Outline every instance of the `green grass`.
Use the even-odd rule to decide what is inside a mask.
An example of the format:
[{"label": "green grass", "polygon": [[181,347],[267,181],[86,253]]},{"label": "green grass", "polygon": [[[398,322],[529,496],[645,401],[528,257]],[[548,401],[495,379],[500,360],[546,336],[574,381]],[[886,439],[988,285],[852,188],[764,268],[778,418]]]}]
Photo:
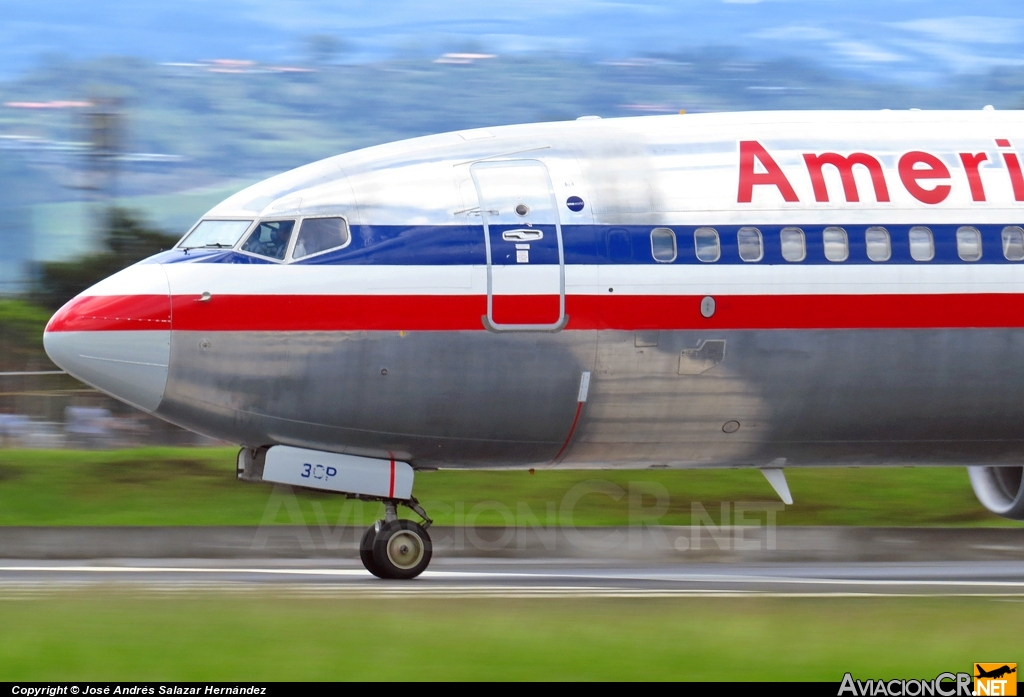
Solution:
[{"label": "green grass", "polygon": [[[275,489],[269,485],[236,482],[234,448],[149,448],[117,451],[34,451],[0,450],[0,525],[257,525],[263,523],[327,524],[368,524],[380,516],[379,505],[346,500],[333,494]],[[414,491],[436,522],[443,525],[529,523],[592,525],[623,525],[634,523],[689,524],[694,502],[703,506],[716,523],[722,522],[720,502],[752,502],[756,505],[778,504],[778,499],[760,473],[752,470],[648,470],[640,471],[520,471],[498,472],[444,471],[418,474]],[[1019,525],[988,513],[976,501],[964,468],[915,468],[795,469],[786,470],[796,504],[776,514],[781,525],[819,525],[972,526]],[[746,516],[764,522],[767,513],[757,511]],[[733,506],[725,522],[735,522]]]},{"label": "green grass", "polygon": [[857,678],[933,678],[942,671],[967,672],[974,661],[1019,661],[1024,645],[1017,628],[1024,622],[1024,604],[1017,601],[973,598],[737,599],[533,599],[527,600],[394,598],[390,599],[292,598],[225,594],[146,596],[113,589],[63,592],[0,601],[4,630],[0,635],[0,680],[302,680],[545,679],[840,680],[847,670]]}]

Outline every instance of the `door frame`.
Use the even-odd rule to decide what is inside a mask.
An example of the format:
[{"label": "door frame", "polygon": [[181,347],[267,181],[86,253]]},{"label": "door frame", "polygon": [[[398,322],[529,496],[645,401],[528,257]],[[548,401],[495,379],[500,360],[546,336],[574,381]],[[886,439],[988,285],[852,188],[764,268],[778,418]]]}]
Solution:
[{"label": "door frame", "polygon": [[[486,260],[487,298],[486,313],[482,318],[483,326],[490,331],[532,331],[549,332],[560,331],[567,325],[569,318],[565,310],[565,261],[563,239],[557,202],[547,167],[540,159],[519,159],[517,160],[488,160],[473,163],[470,167],[470,174],[476,191],[483,226]],[[553,213],[559,261],[559,318],[555,323],[541,324],[501,324],[493,321],[493,299],[492,254],[488,205],[482,193],[480,183],[476,175],[478,169],[487,169],[521,167],[539,167],[544,176]]]}]

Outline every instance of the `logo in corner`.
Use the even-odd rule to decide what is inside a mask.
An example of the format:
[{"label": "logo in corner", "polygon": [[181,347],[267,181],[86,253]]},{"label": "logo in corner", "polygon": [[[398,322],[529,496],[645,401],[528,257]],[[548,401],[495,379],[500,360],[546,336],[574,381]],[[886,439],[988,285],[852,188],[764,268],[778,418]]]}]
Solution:
[{"label": "logo in corner", "polygon": [[1017,663],[974,663],[974,696],[988,696],[992,695],[1005,696],[1017,696]]}]

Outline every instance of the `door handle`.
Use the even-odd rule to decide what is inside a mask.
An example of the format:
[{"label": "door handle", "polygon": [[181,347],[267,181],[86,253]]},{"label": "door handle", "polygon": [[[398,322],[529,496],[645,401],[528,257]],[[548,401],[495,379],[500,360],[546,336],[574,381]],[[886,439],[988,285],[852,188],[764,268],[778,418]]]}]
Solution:
[{"label": "door handle", "polygon": [[535,229],[518,229],[516,230],[510,230],[502,232],[502,240],[510,242],[528,242],[542,240],[544,231]]}]

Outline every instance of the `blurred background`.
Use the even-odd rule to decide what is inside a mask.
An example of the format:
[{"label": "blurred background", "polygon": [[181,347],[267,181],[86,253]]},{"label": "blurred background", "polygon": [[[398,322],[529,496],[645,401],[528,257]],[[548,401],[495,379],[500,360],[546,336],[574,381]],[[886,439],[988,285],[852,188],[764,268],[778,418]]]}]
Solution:
[{"label": "blurred background", "polygon": [[238,0],[143,3],[119,0],[15,2],[0,1],[0,368],[0,444],[21,447],[110,447],[143,444],[201,444],[197,437],[139,414],[58,373],[42,351],[41,332],[50,314],[73,295],[112,272],[169,246],[207,209],[244,186],[289,168],[356,148],[431,133],[499,124],[570,119],[593,113],[605,117],[753,109],[1024,108],[1024,9],[1018,0],[861,0],[648,0],[636,3],[591,0],[471,2],[460,0],[376,4],[336,0]]}]

